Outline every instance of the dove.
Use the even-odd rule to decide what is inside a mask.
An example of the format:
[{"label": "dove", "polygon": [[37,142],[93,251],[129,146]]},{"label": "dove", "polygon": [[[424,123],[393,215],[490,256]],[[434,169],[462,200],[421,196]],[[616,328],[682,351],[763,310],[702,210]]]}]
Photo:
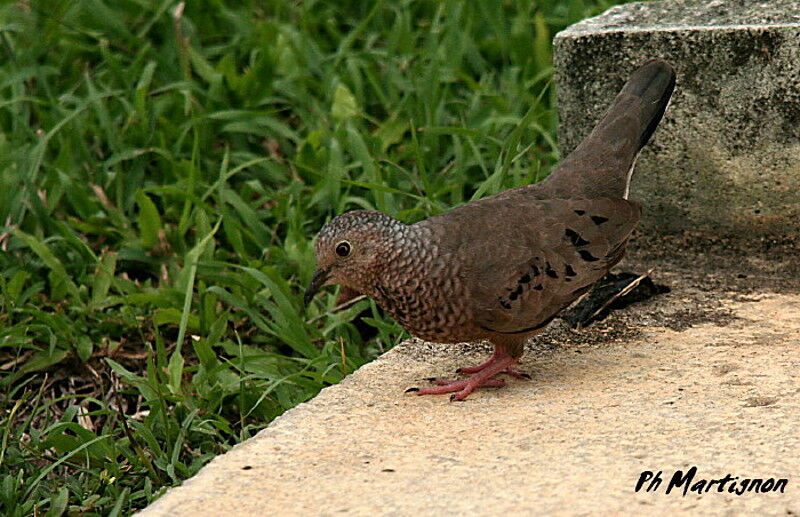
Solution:
[{"label": "dove", "polygon": [[464,400],[478,387],[500,387],[506,384],[499,374],[531,378],[516,368],[528,338],[544,329],[560,312],[574,302],[623,258],[626,244],[641,216],[641,204],[627,199],[636,158],[652,136],[665,113],[675,85],[675,70],[663,60],[653,59],[636,68],[595,128],[544,180],[467,203],[414,224],[406,224],[380,211],[354,210],[335,217],[322,227],[315,242],[317,268],[304,296],[307,305],[322,286],[340,284],[348,297],[360,294],[369,296],[411,334],[429,342],[446,343],[488,340],[494,347],[493,355],[484,363],[456,371],[469,376],[453,380],[432,377],[433,386],[406,390],[421,395],[451,393],[451,400]]}]

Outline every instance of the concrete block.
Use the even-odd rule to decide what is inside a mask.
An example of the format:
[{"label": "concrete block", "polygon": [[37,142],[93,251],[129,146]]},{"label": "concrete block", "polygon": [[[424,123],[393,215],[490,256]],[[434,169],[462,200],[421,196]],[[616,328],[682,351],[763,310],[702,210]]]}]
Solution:
[{"label": "concrete block", "polygon": [[569,27],[555,36],[554,58],[560,120],[560,138],[563,154],[572,150],[598,120],[631,71],[647,58],[661,57],[674,65],[678,73],[676,92],[663,123],[639,159],[630,198],[645,204],[645,226],[666,233],[685,231],[724,236],[796,238],[800,236],[800,3],[795,0],[667,0],[623,5]]}]

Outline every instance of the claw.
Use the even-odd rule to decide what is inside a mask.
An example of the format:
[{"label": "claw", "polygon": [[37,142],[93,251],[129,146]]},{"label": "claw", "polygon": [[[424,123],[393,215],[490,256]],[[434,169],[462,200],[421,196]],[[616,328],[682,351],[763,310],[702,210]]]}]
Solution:
[{"label": "claw", "polygon": [[411,387],[407,389],[406,388],[405,393],[416,392],[420,391],[420,388],[416,387]]},{"label": "claw", "polygon": [[434,384],[441,386],[445,386],[457,381],[447,379],[443,378],[431,378],[430,381]]}]

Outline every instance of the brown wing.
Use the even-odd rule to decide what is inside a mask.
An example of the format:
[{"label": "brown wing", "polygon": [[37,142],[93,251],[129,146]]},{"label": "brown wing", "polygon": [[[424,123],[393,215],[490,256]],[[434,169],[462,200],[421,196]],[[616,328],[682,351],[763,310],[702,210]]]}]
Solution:
[{"label": "brown wing", "polygon": [[458,242],[453,242],[465,282],[469,286],[475,323],[488,331],[513,334],[529,332],[547,324],[559,311],[571,303],[621,259],[626,241],[639,220],[641,209],[637,203],[621,199],[593,199],[517,200],[513,203],[488,198],[465,206],[428,221],[451,226],[447,234],[454,236]]}]

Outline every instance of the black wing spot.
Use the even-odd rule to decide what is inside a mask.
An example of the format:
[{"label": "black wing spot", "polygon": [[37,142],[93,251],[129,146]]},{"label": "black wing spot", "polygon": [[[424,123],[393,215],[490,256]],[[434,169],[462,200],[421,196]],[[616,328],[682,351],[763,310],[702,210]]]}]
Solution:
[{"label": "black wing spot", "polygon": [[533,289],[539,291],[543,290],[543,285],[541,284],[537,284],[537,285],[533,287]]},{"label": "black wing spot", "polygon": [[526,284],[530,282],[531,281],[531,277],[529,273],[528,275],[526,272],[526,274],[522,276],[519,280],[519,283]]},{"label": "black wing spot", "polygon": [[534,277],[539,275],[540,273],[540,269],[535,265],[531,265],[532,274]]},{"label": "black wing spot", "polygon": [[590,216],[591,220],[598,226],[608,221],[609,219],[610,218],[599,216]]},{"label": "black wing spot", "polygon": [[516,300],[522,293],[523,289],[522,285],[518,285],[516,289],[517,290],[515,290],[509,294],[509,299],[512,301]]},{"label": "black wing spot", "polygon": [[558,278],[558,274],[557,273],[552,267],[549,262],[545,262],[545,271],[546,275],[552,278]]},{"label": "black wing spot", "polygon": [[585,250],[578,250],[578,252],[581,258],[585,261],[590,262],[594,262],[599,260],[600,259],[592,255],[589,251]]},{"label": "black wing spot", "polygon": [[506,301],[502,299],[498,299],[500,304],[504,309],[509,310],[512,308],[511,304]]},{"label": "black wing spot", "polygon": [[570,264],[565,264],[565,275],[568,277],[573,277],[577,275],[577,274],[573,268]]},{"label": "black wing spot", "polygon": [[567,228],[565,231],[565,235],[573,245],[577,247],[581,246],[585,246],[591,243],[584,239],[575,231],[571,229]]},{"label": "black wing spot", "polygon": [[574,213],[580,216],[586,215],[584,214],[587,213],[583,210],[574,210]]}]

